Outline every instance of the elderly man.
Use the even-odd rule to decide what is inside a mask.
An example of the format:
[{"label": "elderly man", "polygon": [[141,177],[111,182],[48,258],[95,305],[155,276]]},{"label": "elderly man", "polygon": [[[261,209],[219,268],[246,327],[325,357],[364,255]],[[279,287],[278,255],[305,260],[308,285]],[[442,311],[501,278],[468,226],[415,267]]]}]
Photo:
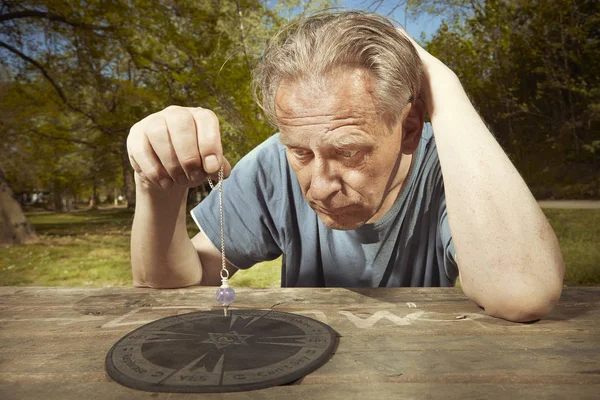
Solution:
[{"label": "elderly man", "polygon": [[[544,316],[558,302],[565,267],[555,235],[526,185],[471,104],[455,74],[380,15],[344,12],[318,14],[288,26],[271,41],[253,75],[259,102],[279,131],[242,159],[232,171],[223,156],[217,116],[208,109],[169,107],[134,124],[127,143],[137,182],[137,201],[132,233],[132,261],[134,285],[162,288],[218,284],[221,265],[218,195],[212,194],[191,212],[202,232],[190,240],[186,231],[185,202],[187,191],[224,166],[223,207],[225,211],[225,245],[230,273],[285,254],[281,286],[341,286],[345,287],[452,286],[458,276],[465,294],[493,316],[514,321],[530,321]],[[425,111],[432,122],[424,124]]]}]

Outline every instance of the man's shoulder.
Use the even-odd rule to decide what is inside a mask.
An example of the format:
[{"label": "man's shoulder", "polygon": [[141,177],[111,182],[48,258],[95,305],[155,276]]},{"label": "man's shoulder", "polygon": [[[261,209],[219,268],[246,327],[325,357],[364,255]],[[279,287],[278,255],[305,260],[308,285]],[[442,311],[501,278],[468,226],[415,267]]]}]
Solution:
[{"label": "man's shoulder", "polygon": [[275,133],[257,146],[246,155],[243,159],[254,159],[258,161],[263,161],[265,155],[269,155],[272,157],[267,157],[266,160],[267,161],[273,157],[280,158],[282,154],[285,150],[285,147],[281,143],[279,139],[279,133]]},{"label": "man's shoulder", "polygon": [[278,132],[265,140],[248,153],[239,161],[234,169],[233,173],[247,175],[249,174],[254,175],[258,174],[264,176],[268,176],[270,180],[281,178],[281,175],[287,164],[285,153],[285,148],[280,142]]},{"label": "man's shoulder", "polygon": [[244,156],[235,166],[232,171],[231,180],[242,192],[250,193],[249,189],[266,198],[280,198],[289,194],[287,186],[291,184],[290,173],[284,146],[280,142],[278,132],[265,140]]}]

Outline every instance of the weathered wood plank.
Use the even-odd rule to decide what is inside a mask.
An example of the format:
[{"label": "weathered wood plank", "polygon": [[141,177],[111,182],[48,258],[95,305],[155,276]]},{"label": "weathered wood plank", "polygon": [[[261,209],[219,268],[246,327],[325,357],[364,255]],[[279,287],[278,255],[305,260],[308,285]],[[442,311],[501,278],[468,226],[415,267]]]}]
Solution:
[{"label": "weathered wood plank", "polygon": [[[352,351],[361,352],[383,351],[396,352],[423,351],[464,351],[483,352],[491,350],[498,351],[519,351],[544,352],[563,351],[568,354],[575,352],[588,352],[592,354],[600,348],[600,335],[578,335],[568,336],[546,335],[542,338],[534,336],[512,335],[488,337],[460,335],[438,337],[430,335],[416,336],[408,336],[400,334],[387,335],[379,331],[374,332],[357,332],[351,335],[342,336],[336,354]],[[110,330],[91,332],[82,332],[78,330],[61,332],[59,336],[51,332],[43,332],[39,331],[26,337],[14,336],[3,330],[0,335],[0,357],[17,356],[26,356],[30,354],[40,354],[40,349],[44,349],[44,354],[87,351],[93,346],[109,347],[127,332]]]},{"label": "weathered wood plank", "polygon": [[[550,384],[554,383],[575,384],[600,384],[600,374],[596,357],[584,352],[577,352],[578,358],[570,357],[561,352],[505,351],[474,352],[470,350],[456,351],[432,350],[420,350],[418,351],[392,352],[385,351],[369,352],[348,351],[336,354],[330,362],[316,372],[304,378],[306,383],[336,383],[359,384],[371,382],[422,383],[494,383],[503,384],[513,383]],[[14,359],[2,357],[0,360],[3,364],[0,380],[6,382],[17,382],[22,379],[28,381],[30,376],[37,376],[39,380],[45,380],[58,383],[85,380],[102,381],[104,376],[103,365],[104,357],[108,349],[99,348],[94,351],[66,353],[42,353],[35,355],[19,356]]]},{"label": "weathered wood plank", "polygon": [[[422,382],[428,381],[454,383],[462,382],[547,383],[600,383],[600,365],[598,357],[599,341],[597,337],[586,337],[580,344],[578,339],[564,341],[562,346],[553,346],[562,343],[559,338],[552,338],[551,344],[543,344],[531,337],[526,338],[514,337],[480,341],[478,337],[436,339],[432,338],[422,338],[415,342],[414,338],[400,336],[392,339],[381,336],[363,336],[347,339],[342,337],[333,361],[320,369],[315,380],[334,382],[359,382],[372,380]],[[88,371],[97,371],[101,376],[105,373],[97,366],[103,362],[105,355],[117,338],[109,336],[95,337],[73,335],[62,340],[37,340],[15,345],[9,342],[2,348],[0,377],[24,376],[28,373],[52,376],[56,379],[59,374],[66,374],[66,380],[80,372],[89,375]],[[513,349],[510,344],[510,340],[522,342]]]},{"label": "weathered wood plank", "polygon": [[[401,326],[403,334],[428,335],[460,334],[465,335],[501,335],[518,333],[525,335],[539,335],[540,333],[567,334],[599,332],[600,326],[600,307],[569,307],[560,305],[546,318],[533,324],[517,324],[487,316],[484,312],[474,308],[468,304],[461,306],[440,301],[427,303],[417,302],[414,309],[404,305],[384,304],[357,306],[337,307],[308,304],[279,305],[274,309],[303,314],[328,323],[342,335],[357,329],[369,329],[390,330],[397,333]],[[119,329],[125,332],[136,326],[167,316],[200,310],[207,310],[212,308],[172,302],[164,302],[159,305],[147,307],[116,306],[104,307],[82,307],[78,304],[54,306],[48,304],[37,306],[0,306],[0,324],[13,332],[23,330],[28,332],[40,324],[48,324],[48,329],[57,330],[75,326],[87,329],[91,329],[99,326],[104,329]]]},{"label": "weathered wood plank", "polygon": [[84,383],[78,382],[71,383],[67,386],[62,382],[60,388],[51,383],[32,382],[27,384],[19,384],[11,383],[0,386],[0,398],[18,399],[57,398],[64,400],[91,400],[124,399],[133,400],[144,399],[173,400],[186,399],[218,400],[222,399],[233,400],[290,400],[290,398],[339,400],[358,399],[394,400],[431,399],[459,400],[470,399],[500,400],[511,399],[558,399],[597,400],[600,389],[600,385],[578,385],[544,384],[530,385],[508,384],[499,385],[493,384],[467,384],[405,383],[401,384],[376,382],[358,385],[338,384],[306,384],[302,382],[296,385],[275,387],[261,390],[237,393],[217,394],[185,394],[151,393],[137,391],[123,387],[119,391],[115,391],[112,384],[97,382]]},{"label": "weathered wood plank", "polygon": [[[226,396],[233,399],[272,398],[287,398],[291,395],[334,399],[351,397],[402,398],[504,398],[513,397],[594,398],[600,390],[600,288],[567,288],[555,310],[546,318],[533,324],[518,324],[489,317],[457,289],[448,288],[412,289],[303,289],[239,290],[237,307],[272,309],[303,314],[326,322],[340,334],[340,343],[332,360],[320,369],[304,378],[300,384]],[[130,390],[110,381],[104,371],[104,357],[109,349],[121,336],[145,323],[167,316],[213,308],[214,288],[193,288],[163,291],[128,288],[91,289],[69,288],[9,288],[0,288],[0,398],[142,398],[150,394]],[[221,398],[221,395],[202,395],[201,398]],[[156,394],[158,398],[168,398],[166,394]]]}]

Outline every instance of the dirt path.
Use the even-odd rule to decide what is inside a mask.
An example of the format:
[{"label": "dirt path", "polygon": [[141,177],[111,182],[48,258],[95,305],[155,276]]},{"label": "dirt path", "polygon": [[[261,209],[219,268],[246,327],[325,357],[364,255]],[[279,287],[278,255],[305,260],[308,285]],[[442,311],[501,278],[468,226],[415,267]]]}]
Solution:
[{"label": "dirt path", "polygon": [[600,200],[543,200],[538,202],[541,208],[549,208],[572,209],[600,209]]}]

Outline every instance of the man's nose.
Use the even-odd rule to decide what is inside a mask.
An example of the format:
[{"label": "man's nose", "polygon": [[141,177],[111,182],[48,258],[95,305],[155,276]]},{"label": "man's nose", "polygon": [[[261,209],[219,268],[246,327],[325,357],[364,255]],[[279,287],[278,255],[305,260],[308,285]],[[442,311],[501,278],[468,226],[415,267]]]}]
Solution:
[{"label": "man's nose", "polygon": [[341,190],[341,181],[339,176],[329,164],[323,160],[315,159],[313,165],[310,190],[310,196],[313,201],[325,201]]}]

